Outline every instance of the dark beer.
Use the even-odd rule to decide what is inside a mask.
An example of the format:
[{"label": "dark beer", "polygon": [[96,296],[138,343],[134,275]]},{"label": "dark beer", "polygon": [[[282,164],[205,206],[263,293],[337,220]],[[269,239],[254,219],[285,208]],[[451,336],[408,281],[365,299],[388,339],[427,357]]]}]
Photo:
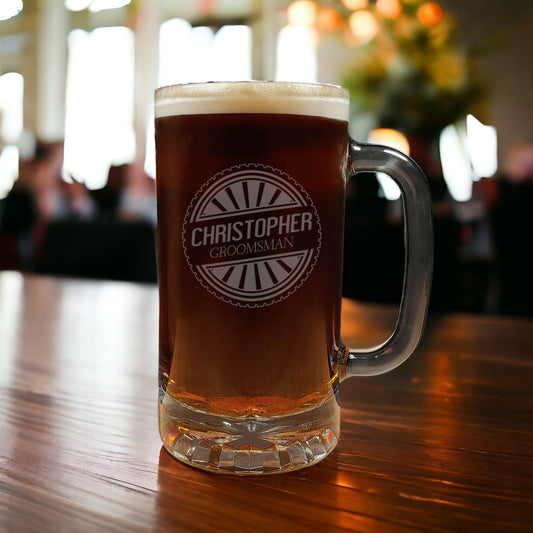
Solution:
[{"label": "dark beer", "polygon": [[[338,412],[335,397],[338,381],[343,215],[348,133],[346,117],[330,110],[347,110],[347,103],[299,95],[293,106],[284,93],[272,94],[272,84],[243,84],[244,96],[238,92],[228,97],[212,96],[199,105],[196,99],[183,98],[172,108],[172,94],[156,111],[156,140],[158,212],[158,259],[160,302],[160,431],[168,449],[180,458],[197,465],[208,469],[211,462],[221,466],[225,442],[238,441],[241,435],[230,429],[230,439],[223,436],[222,424],[251,424],[268,425],[269,420],[290,420],[323,407],[333,421],[320,421],[314,414],[306,429],[334,442],[338,429]],[[283,469],[283,459],[277,458],[271,470]],[[197,417],[201,421],[195,430],[191,419]],[[261,87],[268,87],[268,96],[261,95]],[[211,428],[206,420],[219,421]],[[255,448],[252,437],[247,450]],[[212,442],[202,448],[199,441]]]}]

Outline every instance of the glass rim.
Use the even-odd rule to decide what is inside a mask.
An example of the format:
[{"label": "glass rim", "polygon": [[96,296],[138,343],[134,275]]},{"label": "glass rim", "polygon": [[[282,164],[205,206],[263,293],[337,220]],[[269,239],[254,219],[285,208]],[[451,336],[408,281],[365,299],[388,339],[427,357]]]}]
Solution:
[{"label": "glass rim", "polygon": [[156,118],[174,115],[224,113],[261,113],[311,115],[348,121],[349,95],[348,90],[337,85],[317,82],[247,80],[245,81],[228,81],[196,82],[168,85],[156,88],[154,95],[155,113]]}]

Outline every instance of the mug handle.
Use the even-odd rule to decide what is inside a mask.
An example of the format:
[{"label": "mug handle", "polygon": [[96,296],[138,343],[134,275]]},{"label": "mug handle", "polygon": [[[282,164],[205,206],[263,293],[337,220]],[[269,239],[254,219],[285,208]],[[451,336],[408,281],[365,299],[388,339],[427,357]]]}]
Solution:
[{"label": "mug handle", "polygon": [[349,176],[362,172],[374,172],[384,173],[394,180],[401,190],[404,219],[405,261],[403,288],[398,319],[394,330],[390,337],[380,345],[367,349],[345,348],[341,375],[341,379],[352,376],[375,375],[390,371],[405,361],[416,348],[422,335],[428,309],[433,269],[433,234],[431,196],[427,179],[421,169],[411,158],[395,149],[383,146],[357,143],[350,139],[349,158]]}]

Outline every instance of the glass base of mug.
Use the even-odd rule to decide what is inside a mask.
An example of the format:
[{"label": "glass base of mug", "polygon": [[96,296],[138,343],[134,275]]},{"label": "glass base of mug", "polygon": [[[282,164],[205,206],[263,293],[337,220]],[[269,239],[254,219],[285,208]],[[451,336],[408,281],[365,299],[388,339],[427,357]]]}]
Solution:
[{"label": "glass base of mug", "polygon": [[178,460],[195,467],[208,471],[241,475],[271,474],[292,471],[313,465],[327,456],[337,444],[340,422],[338,400],[333,396],[325,402],[309,410],[271,418],[229,417],[201,412],[183,404],[162,393],[159,409],[160,431],[165,449]]}]

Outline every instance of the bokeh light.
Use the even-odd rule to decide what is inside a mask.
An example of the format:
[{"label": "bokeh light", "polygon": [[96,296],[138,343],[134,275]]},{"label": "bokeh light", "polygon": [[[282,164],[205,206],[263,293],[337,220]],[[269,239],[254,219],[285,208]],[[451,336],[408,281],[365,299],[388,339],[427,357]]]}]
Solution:
[{"label": "bokeh light", "polygon": [[304,27],[310,27],[314,25],[317,17],[317,6],[312,0],[296,0],[289,5],[287,12],[288,21],[291,26]]},{"label": "bokeh light", "polygon": [[332,32],[338,30],[343,26],[344,22],[343,18],[338,11],[332,8],[326,7],[321,8],[317,15],[316,24],[318,31],[327,32]]},{"label": "bokeh light", "polygon": [[379,25],[374,15],[370,11],[364,10],[353,12],[349,19],[349,24],[351,31],[357,40],[362,43],[369,41],[379,32]]},{"label": "bokeh light", "polygon": [[417,15],[420,22],[426,26],[431,27],[436,25],[442,20],[444,15],[443,10],[439,4],[435,2],[426,2],[419,7],[417,11]]},{"label": "bokeh light", "polygon": [[0,0],[0,20],[6,20],[13,17],[17,15],[21,12],[23,8],[23,4],[22,0]]},{"label": "bokeh light", "polygon": [[404,134],[397,130],[388,128],[376,128],[371,131],[369,135],[369,143],[378,144],[394,148],[409,156],[410,150],[409,142],[407,138]]},{"label": "bokeh light", "polygon": [[403,10],[400,0],[377,0],[376,4],[376,8],[381,14],[387,18],[394,19],[398,18],[401,14]]},{"label": "bokeh light", "polygon": [[349,9],[351,10],[364,9],[368,7],[368,0],[342,0],[344,5]]}]

